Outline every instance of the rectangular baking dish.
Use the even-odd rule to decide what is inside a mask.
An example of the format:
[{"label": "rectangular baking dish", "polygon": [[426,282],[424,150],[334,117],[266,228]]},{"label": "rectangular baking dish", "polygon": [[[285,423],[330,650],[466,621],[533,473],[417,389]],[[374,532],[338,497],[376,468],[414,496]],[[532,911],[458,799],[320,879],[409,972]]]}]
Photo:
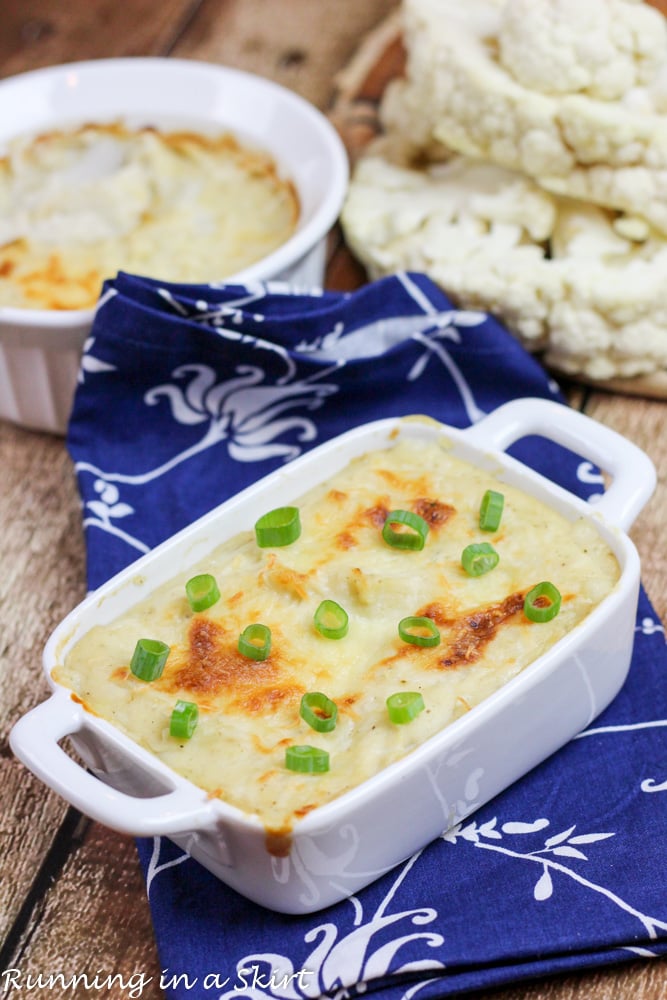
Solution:
[{"label": "rectangular baking dish", "polygon": [[[640,575],[638,555],[626,532],[654,490],[655,470],[647,455],[617,433],[558,403],[528,398],[506,404],[464,431],[425,419],[391,418],[363,425],[316,448],[232,498],[128,567],[83,601],[56,628],[45,647],[43,663],[53,695],[18,721],[9,738],[14,753],[31,771],[84,814],[118,831],[137,836],[167,835],[229,886],[268,908],[287,913],[310,913],[347,897],[404,860],[514,782],[583,729],[609,704],[624,683],[631,661]],[[291,502],[365,452],[390,447],[400,434],[415,442],[444,437],[455,454],[536,497],[570,519],[588,518],[618,559],[621,571],[617,586],[588,617],[505,686],[404,757],[360,785],[297,821],[279,856],[269,852],[264,827],[257,819],[208,794],[158,760],[106,721],[88,712],[71,692],[53,679],[52,672],[69,650],[91,627],[114,619],[180,570],[186,569],[227,538],[249,528],[266,509]],[[524,466],[506,453],[511,444],[528,435],[538,435],[560,444],[604,469],[612,482],[592,506]],[[86,767],[71,758],[58,743],[68,736]],[[411,809],[403,807],[409,785]]]}]

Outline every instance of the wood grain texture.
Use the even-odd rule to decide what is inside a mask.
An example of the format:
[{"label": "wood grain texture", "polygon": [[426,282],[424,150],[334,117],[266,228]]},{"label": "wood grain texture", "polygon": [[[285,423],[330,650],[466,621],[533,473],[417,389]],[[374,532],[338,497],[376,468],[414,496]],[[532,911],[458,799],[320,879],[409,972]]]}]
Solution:
[{"label": "wood grain texture", "polygon": [[[183,57],[192,57],[243,69],[265,76],[305,97],[322,110],[327,108],[331,100],[335,74],[351,57],[361,38],[375,27],[397,4],[398,0],[365,0],[355,3],[337,0],[290,0],[281,4],[271,0],[204,0],[198,15],[184,34],[173,54]],[[219,30],[223,19],[225,30]]]},{"label": "wood grain texture", "polygon": [[16,764],[7,743],[7,733],[17,718],[49,693],[41,668],[42,647],[47,634],[85,593],[82,532],[71,468],[61,440],[45,435],[37,435],[0,422],[0,468],[2,475],[0,490],[0,642],[2,701],[0,708],[0,784],[2,799],[0,826],[0,933],[6,934],[18,913],[43,856],[50,849],[67,809],[63,802]]},{"label": "wood grain texture", "polygon": [[[163,995],[158,986],[161,971],[153,940],[152,927],[143,879],[138,867],[134,842],[85,819],[73,827],[67,858],[52,884],[46,886],[17,943],[11,968],[19,968],[24,976],[61,972],[68,978],[75,975],[94,977],[121,976],[114,988],[89,993],[114,999],[127,1000],[129,991],[126,985],[131,977],[141,975],[151,981],[141,993],[142,1000],[152,1000]],[[74,998],[88,995],[82,990],[73,994]]]},{"label": "wood grain texture", "polygon": [[662,621],[667,621],[667,560],[665,556],[667,531],[667,412],[667,403],[646,399],[633,399],[605,392],[592,393],[585,409],[588,415],[617,430],[635,443],[651,457],[656,467],[658,481],[655,493],[639,516],[629,532],[638,549],[642,566],[642,578],[649,597]]},{"label": "wood grain texture", "polygon": [[0,11],[0,75],[5,76],[45,66],[86,59],[142,55],[168,55],[197,13],[200,0],[163,0],[159,4],[152,0],[133,0],[123,3],[112,0],[77,0],[66,3],[55,3],[51,0],[2,0]]},{"label": "wood grain texture", "polygon": [[[148,906],[133,841],[83,819],[28,774],[12,757],[5,738],[13,720],[48,694],[40,666],[42,645],[53,627],[85,594],[85,557],[78,499],[70,463],[63,440],[0,423],[0,643],[2,700],[0,734],[0,772],[2,816],[0,823],[0,943],[0,968],[19,967],[24,971],[145,975],[153,980],[142,994],[143,1000],[159,1000],[162,994],[157,985],[160,964],[151,932]],[[325,110],[331,107],[345,82],[344,72],[363,39],[397,9],[397,0],[127,0],[121,5],[106,0],[2,0],[0,7],[0,76],[54,63],[105,56],[156,54],[208,60],[255,71],[297,91]],[[645,561],[644,582],[660,613],[667,616],[662,516],[667,500],[667,444],[664,439],[666,405],[568,386],[570,402],[632,438],[650,453],[659,469],[660,482],[656,496],[638,520],[633,533]],[[666,963],[642,962],[495,991],[492,996],[507,1000],[667,1000]],[[366,281],[363,269],[349,256],[337,227],[331,235],[327,286],[348,291]],[[383,89],[383,76],[366,77],[366,92],[370,101]],[[128,993],[119,988],[97,995],[126,1000]]]}]

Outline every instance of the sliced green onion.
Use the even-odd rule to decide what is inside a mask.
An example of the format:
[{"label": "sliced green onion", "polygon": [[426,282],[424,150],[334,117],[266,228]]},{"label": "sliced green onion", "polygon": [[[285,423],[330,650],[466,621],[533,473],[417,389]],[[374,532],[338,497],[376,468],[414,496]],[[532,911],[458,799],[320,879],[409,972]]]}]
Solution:
[{"label": "sliced green onion", "polygon": [[468,545],[463,551],[461,557],[461,563],[466,573],[470,576],[476,577],[486,574],[498,564],[499,560],[499,555],[490,544],[485,542]]},{"label": "sliced green onion", "polygon": [[238,644],[238,650],[245,656],[260,661],[267,659],[269,655],[271,647],[271,633],[269,628],[265,625],[259,623],[255,623],[247,626],[239,637]]},{"label": "sliced green onion", "polygon": [[191,738],[198,723],[198,706],[194,703],[182,700],[178,700],[172,711],[170,722],[170,735],[177,739],[187,739]]},{"label": "sliced green onion", "polygon": [[544,581],[532,588],[525,597],[524,606],[524,613],[529,620],[540,623],[549,621],[558,615],[561,604],[561,595],[557,588],[550,582]]},{"label": "sliced green onion", "polygon": [[404,641],[416,645],[424,647],[433,647],[438,645],[440,641],[440,632],[433,620],[427,617],[417,616],[409,616],[402,619],[399,623],[398,628],[399,636]]},{"label": "sliced green onion", "polygon": [[[399,509],[391,512],[387,515],[382,532],[382,536],[386,543],[395,548],[418,551],[423,549],[429,529],[428,523],[419,515],[411,511]],[[397,530],[394,526],[399,526],[405,530]]]},{"label": "sliced green onion", "polygon": [[137,641],[130,665],[131,672],[140,679],[148,682],[156,680],[160,677],[171,648],[165,643],[159,640],[143,638]]},{"label": "sliced green onion", "polygon": [[277,547],[289,545],[300,537],[301,527],[299,509],[293,506],[285,506],[269,511],[258,519],[255,525],[255,529],[257,544],[261,547]]},{"label": "sliced green onion", "polygon": [[210,574],[200,574],[190,579],[186,584],[186,593],[190,606],[193,611],[197,612],[205,610],[217,602],[220,598],[220,592],[215,578]]},{"label": "sliced green onion", "polygon": [[348,633],[349,618],[347,612],[335,601],[327,599],[321,602],[314,615],[314,624],[317,630],[326,638],[335,639],[343,638]]},{"label": "sliced green onion", "polygon": [[285,765],[290,770],[303,773],[322,773],[329,770],[329,753],[321,749],[306,745],[294,745],[287,748],[285,754]]},{"label": "sliced green onion", "polygon": [[386,703],[389,716],[391,722],[397,724],[405,724],[413,720],[425,707],[424,701],[420,692],[398,692],[388,697]]},{"label": "sliced green onion", "polygon": [[482,531],[497,531],[500,525],[504,506],[504,496],[502,493],[489,489],[484,494],[480,507],[479,518],[479,526]]},{"label": "sliced green onion", "polygon": [[338,708],[334,702],[321,692],[310,692],[303,695],[300,706],[300,717],[317,732],[331,732],[336,726]]}]

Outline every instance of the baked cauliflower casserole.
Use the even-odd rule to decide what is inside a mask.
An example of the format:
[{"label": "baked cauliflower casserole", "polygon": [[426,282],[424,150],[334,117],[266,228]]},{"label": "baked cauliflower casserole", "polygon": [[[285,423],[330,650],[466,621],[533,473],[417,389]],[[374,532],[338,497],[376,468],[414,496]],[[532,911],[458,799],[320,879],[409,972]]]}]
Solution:
[{"label": "baked cauliflower casserole", "polygon": [[151,128],[131,129],[117,123],[106,125],[89,124],[73,130],[16,138],[0,161],[0,306],[59,310],[91,308],[96,303],[103,281],[123,270],[172,282],[215,282],[240,271],[277,248],[293,234],[299,220],[299,199],[291,182],[279,175],[276,163],[264,152],[245,145],[231,134],[206,135],[188,131],[161,131]]},{"label": "baked cauliflower casserole", "polygon": [[353,788],[409,753],[507,683],[582,621],[614,587],[619,577],[618,561],[587,519],[569,520],[535,498],[452,454],[444,439],[419,445],[403,440],[360,457],[287,508],[267,512],[252,531],[244,531],[224,542],[195,567],[180,571],[112,623],[95,626],[72,647],[52,675],[84,705],[208,793],[259,819],[266,829],[268,850],[283,851],[296,820]]}]

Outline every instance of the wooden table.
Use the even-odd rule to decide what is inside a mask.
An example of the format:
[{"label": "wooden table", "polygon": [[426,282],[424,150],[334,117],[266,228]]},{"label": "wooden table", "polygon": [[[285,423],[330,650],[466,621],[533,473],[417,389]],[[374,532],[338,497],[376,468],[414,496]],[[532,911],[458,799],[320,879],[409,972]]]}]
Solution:
[{"label": "wooden table", "polygon": [[[16,967],[25,975],[51,972],[121,974],[124,980],[140,972],[157,982],[160,972],[145,893],[133,841],[87,820],[46,789],[13,759],[5,737],[15,719],[48,694],[40,663],[42,646],[51,629],[85,594],[85,562],[77,492],[63,439],[0,423],[0,653],[2,660],[0,779],[2,786],[0,882],[0,971]],[[397,0],[130,0],[118,4],[105,0],[2,0],[0,7],[0,76],[77,59],[139,55],[179,56],[240,67],[274,79],[328,111],[336,94],[336,74],[350,61],[361,39],[397,7]],[[665,402],[566,386],[571,403],[628,436],[651,455],[659,471],[658,491],[631,531],[643,559],[643,581],[662,619],[667,618],[667,575],[663,534],[667,501],[667,447]],[[663,962],[637,961],[615,969],[563,977],[497,992],[502,1000],[564,1000],[575,997],[591,1000],[656,1000],[667,997],[667,968]],[[329,288],[352,288],[364,278],[334,232],[328,271]],[[141,994],[147,1000],[161,996],[153,985]],[[127,997],[127,991],[111,992],[103,995]]]}]

